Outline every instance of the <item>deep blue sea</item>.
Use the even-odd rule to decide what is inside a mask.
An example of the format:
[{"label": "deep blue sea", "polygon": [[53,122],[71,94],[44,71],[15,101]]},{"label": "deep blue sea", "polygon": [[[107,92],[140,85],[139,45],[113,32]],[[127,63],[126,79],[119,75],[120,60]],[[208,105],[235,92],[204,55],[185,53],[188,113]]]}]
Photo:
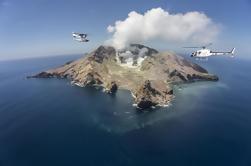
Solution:
[{"label": "deep blue sea", "polygon": [[195,61],[220,77],[219,82],[200,82],[175,87],[175,93],[176,97],[169,107],[158,109],[148,112],[139,113],[132,105],[132,99],[129,92],[124,90],[119,90],[116,96],[105,95],[101,90],[93,88],[83,88],[72,86],[68,80],[48,79],[26,79],[26,76],[57,66],[61,65],[70,60],[78,58],[80,56],[63,56],[59,57],[53,57],[7,61],[0,61],[0,166],[168,166],[251,166],[251,61],[237,58],[221,57],[211,58],[207,61]]}]

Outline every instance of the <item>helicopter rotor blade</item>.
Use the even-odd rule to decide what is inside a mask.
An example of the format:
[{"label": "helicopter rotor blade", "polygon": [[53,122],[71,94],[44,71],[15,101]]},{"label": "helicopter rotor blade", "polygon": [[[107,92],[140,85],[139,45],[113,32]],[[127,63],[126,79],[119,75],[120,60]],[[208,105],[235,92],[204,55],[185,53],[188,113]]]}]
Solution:
[{"label": "helicopter rotor blade", "polygon": [[210,43],[208,44],[201,47],[201,48],[205,48],[210,46],[214,43]]},{"label": "helicopter rotor blade", "polygon": [[185,48],[203,48],[201,47],[182,47]]},{"label": "helicopter rotor blade", "polygon": [[182,47],[185,48],[203,48],[203,49],[207,48],[207,47],[212,45],[212,43],[210,43],[208,44],[203,46],[191,47]]},{"label": "helicopter rotor blade", "polygon": [[212,45],[214,43],[208,43],[210,44],[206,45],[207,47]]}]

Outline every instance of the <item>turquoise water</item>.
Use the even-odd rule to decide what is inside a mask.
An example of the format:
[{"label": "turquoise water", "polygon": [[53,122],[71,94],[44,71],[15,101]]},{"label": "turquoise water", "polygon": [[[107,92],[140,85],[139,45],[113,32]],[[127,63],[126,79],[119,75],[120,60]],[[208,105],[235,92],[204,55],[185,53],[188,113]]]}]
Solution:
[{"label": "turquoise water", "polygon": [[219,76],[220,82],[199,82],[176,87],[175,93],[176,97],[170,106],[152,111],[140,113],[132,106],[133,102],[129,92],[120,90],[115,96],[110,96],[95,88],[82,88],[71,85],[67,80],[49,79],[26,79],[25,76],[53,67],[60,65],[79,56],[64,56],[60,57],[53,57],[0,62],[0,166],[36,166],[101,165],[113,166],[128,165],[176,165],[180,166],[193,165],[221,165],[246,166],[251,165],[251,103],[250,96],[251,88],[250,84],[251,80],[251,61],[228,58],[213,58],[206,62],[195,61]]}]

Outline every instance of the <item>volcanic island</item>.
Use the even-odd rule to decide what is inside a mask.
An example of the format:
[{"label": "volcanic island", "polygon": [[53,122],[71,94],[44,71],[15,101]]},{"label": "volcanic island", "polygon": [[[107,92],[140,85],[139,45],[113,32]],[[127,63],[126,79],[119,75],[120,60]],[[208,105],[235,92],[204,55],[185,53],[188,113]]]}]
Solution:
[{"label": "volcanic island", "polygon": [[100,46],[92,52],[87,54],[81,58],[67,63],[59,67],[38,73],[28,78],[57,78],[70,80],[72,84],[82,87],[91,86],[95,86],[102,87],[104,91],[109,94],[115,94],[118,89],[125,89],[130,91],[132,95],[134,103],[139,109],[146,109],[155,106],[164,106],[169,104],[172,100],[175,94],[173,89],[173,85],[180,84],[189,83],[197,81],[218,81],[218,76],[211,74],[209,74],[207,70],[200,66],[187,60],[183,57],[171,52],[160,52],[155,49],[139,44],[130,44],[129,46],[119,51],[115,48],[111,46]]}]

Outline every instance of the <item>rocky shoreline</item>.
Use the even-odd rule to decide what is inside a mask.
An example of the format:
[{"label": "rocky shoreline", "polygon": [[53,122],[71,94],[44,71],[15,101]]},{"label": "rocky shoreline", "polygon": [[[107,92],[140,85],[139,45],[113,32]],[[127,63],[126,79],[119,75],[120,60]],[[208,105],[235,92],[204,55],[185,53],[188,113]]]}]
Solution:
[{"label": "rocky shoreline", "polygon": [[[134,44],[127,50],[123,50],[123,53],[119,54],[115,48],[108,46],[101,46],[86,56],[75,61],[69,62],[57,68],[41,72],[33,76],[27,78],[58,78],[69,79],[75,84],[82,87],[91,86],[99,86],[103,87],[106,93],[113,94],[119,89],[126,89],[131,91],[136,106],[141,109],[145,109],[153,106],[164,105],[168,105],[171,101],[174,95],[173,89],[171,88],[173,84],[182,83],[186,83],[196,81],[218,81],[218,76],[210,74],[205,69],[198,65],[190,62],[180,56],[167,52],[160,53],[156,50],[145,46],[144,45]],[[125,64],[130,61],[130,57],[133,61],[132,66]],[[126,53],[127,56],[119,56]],[[138,59],[142,59],[139,62]]]}]

